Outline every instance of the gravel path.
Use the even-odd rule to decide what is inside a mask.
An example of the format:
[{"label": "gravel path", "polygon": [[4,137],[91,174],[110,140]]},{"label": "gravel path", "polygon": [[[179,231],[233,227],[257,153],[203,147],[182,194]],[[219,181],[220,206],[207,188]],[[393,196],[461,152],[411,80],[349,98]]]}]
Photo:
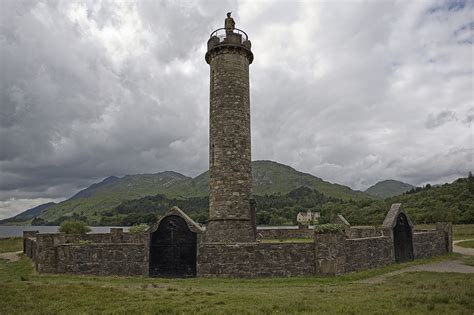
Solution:
[{"label": "gravel path", "polygon": [[10,262],[14,262],[19,260],[19,254],[24,253],[21,251],[17,251],[19,252],[14,252],[0,253],[0,259],[4,259],[9,261]]},{"label": "gravel path", "polygon": [[[459,273],[474,274],[474,267],[465,265],[462,261],[458,260],[451,260],[440,262],[414,266],[395,271],[378,276],[362,280],[360,283],[375,284],[379,284],[386,280],[387,278],[407,272],[418,272],[422,271],[435,272],[450,272]],[[474,249],[469,248],[465,248],[455,245],[458,243],[467,240],[458,240],[453,242],[453,252],[461,254],[467,256],[474,256]]]}]

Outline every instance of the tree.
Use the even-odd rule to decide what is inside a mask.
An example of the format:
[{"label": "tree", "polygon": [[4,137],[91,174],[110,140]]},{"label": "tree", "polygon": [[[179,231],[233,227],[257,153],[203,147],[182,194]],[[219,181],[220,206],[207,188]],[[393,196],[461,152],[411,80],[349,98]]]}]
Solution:
[{"label": "tree", "polygon": [[146,224],[142,223],[143,224],[133,225],[133,226],[129,228],[129,232],[132,233],[141,233],[146,232],[149,228],[150,227]]},{"label": "tree", "polygon": [[69,234],[85,234],[91,230],[85,223],[81,221],[70,220],[66,221],[65,221],[60,225],[59,232]]},{"label": "tree", "polygon": [[470,193],[474,194],[474,176],[473,176],[471,171],[470,170],[468,177],[468,189]]}]

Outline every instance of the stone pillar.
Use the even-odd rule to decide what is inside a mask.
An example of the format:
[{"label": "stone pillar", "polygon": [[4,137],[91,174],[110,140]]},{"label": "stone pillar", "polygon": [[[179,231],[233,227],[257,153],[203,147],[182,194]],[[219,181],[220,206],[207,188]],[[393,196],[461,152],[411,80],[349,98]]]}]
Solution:
[{"label": "stone pillar", "polygon": [[444,235],[446,246],[446,250],[449,254],[453,252],[453,235],[452,224],[450,223],[443,222],[439,222],[437,223],[436,224],[436,230],[441,231],[445,234]]},{"label": "stone pillar", "polygon": [[209,218],[206,230],[206,242],[255,242],[255,230],[251,212],[252,184],[251,159],[250,107],[249,84],[249,66],[253,60],[253,55],[250,49],[250,42],[239,33],[228,34],[221,42],[215,35],[208,40],[208,49],[205,58],[210,67],[210,173]]},{"label": "stone pillar", "polygon": [[315,233],[315,247],[316,269],[316,274],[329,275],[338,275],[344,273],[346,259],[345,250],[345,234],[341,232],[336,232],[332,233]]},{"label": "stone pillar", "polygon": [[23,253],[27,255],[28,257],[32,258],[33,255],[32,252],[31,246],[27,246],[27,241],[25,241],[29,238],[36,237],[36,233],[37,234],[40,232],[36,230],[34,231],[23,231]]},{"label": "stone pillar", "polygon": [[56,246],[58,242],[58,236],[55,234],[37,234],[36,238],[37,242],[37,253],[35,262],[37,271],[43,273],[53,273],[57,272],[57,257]]}]

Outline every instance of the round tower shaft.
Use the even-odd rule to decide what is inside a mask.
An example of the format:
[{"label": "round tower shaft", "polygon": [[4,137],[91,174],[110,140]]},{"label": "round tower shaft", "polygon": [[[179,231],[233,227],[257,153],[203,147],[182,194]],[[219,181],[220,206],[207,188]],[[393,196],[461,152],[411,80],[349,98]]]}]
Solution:
[{"label": "round tower shaft", "polygon": [[210,168],[210,191],[209,218],[206,230],[206,242],[255,242],[255,224],[251,210],[252,185],[251,162],[250,100],[249,87],[249,66],[253,60],[253,55],[251,51],[251,44],[245,32],[234,28],[233,20],[229,13],[224,28],[213,32],[208,42],[208,50],[205,57],[206,61],[210,66],[210,154],[209,158]]}]

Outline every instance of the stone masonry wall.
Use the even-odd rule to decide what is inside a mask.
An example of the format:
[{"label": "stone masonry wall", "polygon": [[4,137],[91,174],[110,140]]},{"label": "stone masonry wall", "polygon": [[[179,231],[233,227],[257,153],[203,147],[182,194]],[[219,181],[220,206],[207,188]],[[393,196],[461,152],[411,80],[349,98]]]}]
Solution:
[{"label": "stone masonry wall", "polygon": [[314,229],[310,228],[306,226],[302,226],[300,227],[284,228],[280,228],[264,229],[257,227],[257,237],[260,239],[277,239],[300,238],[314,238]]},{"label": "stone masonry wall", "polygon": [[346,261],[345,252],[345,241],[346,237],[344,233],[340,232],[335,233],[315,233],[315,257],[316,273],[324,275],[336,275],[344,273],[345,259]]},{"label": "stone masonry wall", "polygon": [[413,235],[413,244],[414,258],[416,259],[429,258],[447,253],[446,244],[443,232],[434,230],[434,231],[415,232]]},{"label": "stone masonry wall", "polygon": [[395,262],[393,247],[393,240],[389,237],[384,236],[380,237],[376,237],[356,239],[345,239],[345,255],[346,257],[344,267],[344,272],[349,272],[374,268],[381,267]]},{"label": "stone masonry wall", "polygon": [[37,271],[44,273],[72,273],[106,275],[146,275],[148,271],[148,233],[123,233],[123,229],[111,229],[111,233],[76,235],[71,235],[60,233],[52,234],[24,233],[24,253],[33,260]]},{"label": "stone masonry wall", "polygon": [[239,44],[231,45],[226,44],[213,47],[206,57],[210,65],[210,156],[210,177],[209,182],[210,188],[209,221],[206,231],[206,242],[247,242],[255,240],[255,231],[252,225],[250,211],[250,201],[252,194],[251,157],[249,74],[249,57],[246,48]]},{"label": "stone masonry wall", "polygon": [[26,256],[30,258],[34,261],[36,258],[36,239],[34,238],[26,238],[24,239],[23,240],[23,251]]},{"label": "stone masonry wall", "polygon": [[376,237],[383,236],[383,230],[375,226],[354,226],[346,230],[346,235],[347,233],[348,238],[354,239],[357,238],[361,238]]},{"label": "stone masonry wall", "polygon": [[198,249],[198,256],[197,275],[202,276],[247,277],[291,276],[308,275],[315,274],[314,253],[314,243],[280,243],[276,244],[248,243],[241,243],[239,244],[201,244]]},{"label": "stone masonry wall", "polygon": [[91,244],[83,245],[67,244],[57,246],[57,273],[72,273],[102,275],[118,275],[122,276],[141,275],[148,275],[147,253],[145,244],[131,244],[123,243],[121,244]]}]

